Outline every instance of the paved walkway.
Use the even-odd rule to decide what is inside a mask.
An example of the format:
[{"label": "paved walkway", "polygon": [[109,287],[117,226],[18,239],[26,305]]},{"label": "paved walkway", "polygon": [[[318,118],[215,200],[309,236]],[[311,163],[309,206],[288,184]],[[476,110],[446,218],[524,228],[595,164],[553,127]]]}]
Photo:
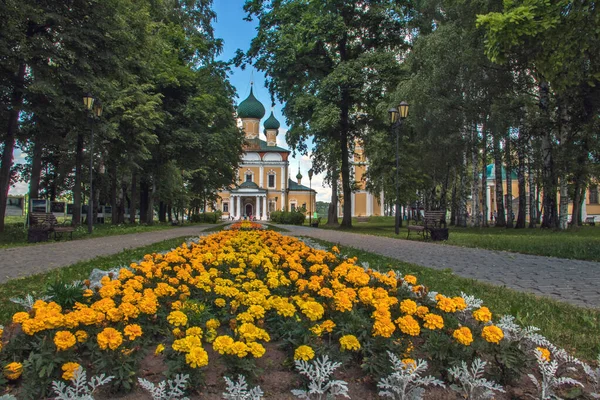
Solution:
[{"label": "paved walkway", "polygon": [[547,296],[580,306],[600,308],[600,263],[595,262],[555,258],[437,244],[427,242],[406,240],[295,226],[284,226],[290,230],[290,235],[300,235],[324,240],[390,257],[395,259],[436,269],[451,269],[456,275],[535,294]]},{"label": "paved walkway", "polygon": [[162,241],[179,237],[190,237],[200,235],[203,230],[211,227],[214,225],[196,225],[192,226],[175,228],[134,234],[93,238],[81,240],[54,242],[29,246],[0,249],[0,283],[17,278],[45,272],[55,268],[71,265],[80,261],[89,260],[97,257],[115,254],[127,249],[141,247]]}]

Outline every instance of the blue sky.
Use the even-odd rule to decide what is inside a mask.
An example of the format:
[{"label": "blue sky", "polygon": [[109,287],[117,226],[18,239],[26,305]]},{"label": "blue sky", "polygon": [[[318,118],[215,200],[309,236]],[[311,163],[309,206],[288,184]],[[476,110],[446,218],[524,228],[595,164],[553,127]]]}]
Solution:
[{"label": "blue sky", "polygon": [[[249,22],[243,19],[246,15],[243,9],[244,0],[214,0],[214,9],[218,17],[214,24],[216,37],[223,39],[224,43],[220,59],[229,60],[234,56],[237,49],[248,50],[252,39],[256,34],[257,20]],[[265,85],[265,75],[248,65],[244,71],[233,66],[230,81],[237,91],[238,96],[237,103],[245,99],[250,91],[250,82],[254,80],[254,93],[258,100],[262,102],[267,111],[266,118],[270,113],[271,102],[269,93]],[[299,161],[303,178],[302,183],[308,186],[308,171],[311,167],[310,155],[300,156],[298,154],[290,159],[290,167],[291,177],[295,180]],[[329,187],[323,187],[323,174],[313,176],[312,183],[312,188],[317,190],[317,201],[330,201],[331,191]],[[281,111],[283,106],[277,102],[274,108],[275,117],[281,122],[280,132],[278,136],[278,145],[285,148],[289,148],[285,143],[285,133],[288,127]]]}]

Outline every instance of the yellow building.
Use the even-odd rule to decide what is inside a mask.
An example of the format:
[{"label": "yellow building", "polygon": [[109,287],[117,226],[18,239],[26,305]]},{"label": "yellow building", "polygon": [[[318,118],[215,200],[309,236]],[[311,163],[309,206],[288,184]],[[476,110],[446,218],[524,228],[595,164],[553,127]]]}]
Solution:
[{"label": "yellow building", "polygon": [[[379,216],[384,215],[383,211],[384,197],[383,190],[380,194],[379,199],[372,193],[366,189],[366,180],[365,175],[368,168],[368,163],[364,154],[364,149],[361,143],[357,141],[355,145],[353,157],[350,161],[351,174],[354,178],[354,188],[351,200],[353,217],[358,217]],[[343,217],[343,199],[340,199],[338,206],[338,216]]]},{"label": "yellow building", "polygon": [[266,140],[260,139],[260,122],[265,114],[265,107],[255,98],[251,87],[250,95],[239,104],[237,112],[240,119],[245,137],[244,152],[238,172],[238,183],[218,193],[219,198],[217,206],[223,213],[223,217],[237,219],[251,217],[260,220],[268,220],[272,211],[281,210],[292,210],[304,208],[307,213],[311,210],[315,211],[316,191],[301,184],[302,176],[298,170],[297,182],[292,181],[289,177],[289,159],[290,151],[276,145],[276,139],[279,132],[280,124],[272,112],[263,125]]}]

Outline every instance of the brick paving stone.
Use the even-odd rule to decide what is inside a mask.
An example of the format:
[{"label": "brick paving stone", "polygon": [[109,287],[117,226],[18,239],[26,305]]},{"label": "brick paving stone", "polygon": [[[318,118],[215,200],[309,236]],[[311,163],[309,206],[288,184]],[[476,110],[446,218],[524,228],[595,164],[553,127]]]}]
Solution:
[{"label": "brick paving stone", "polygon": [[142,247],[162,241],[178,237],[190,237],[202,235],[202,231],[214,225],[193,225],[195,226],[182,227],[148,232],[86,239],[38,244],[29,246],[0,249],[0,283],[17,278],[45,272],[57,268],[74,264],[78,262],[92,259],[101,256],[116,254],[126,249]]},{"label": "brick paving stone", "polygon": [[290,230],[290,235],[311,237],[379,254],[402,261],[440,270],[449,268],[457,275],[552,298],[580,306],[600,308],[600,263],[588,261],[556,258],[454,246],[445,244],[381,237],[334,230],[327,230],[296,226],[284,226]]}]

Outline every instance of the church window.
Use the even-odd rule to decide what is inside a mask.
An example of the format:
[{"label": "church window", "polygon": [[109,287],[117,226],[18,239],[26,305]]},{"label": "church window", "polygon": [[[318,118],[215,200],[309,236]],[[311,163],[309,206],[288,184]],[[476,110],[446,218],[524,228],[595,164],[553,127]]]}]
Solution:
[{"label": "church window", "polygon": [[276,177],[274,173],[272,173],[268,175],[268,188],[275,188],[275,181]]},{"label": "church window", "polygon": [[229,212],[229,203],[227,202],[223,202],[222,207],[222,211],[225,212]]},{"label": "church window", "polygon": [[598,186],[596,185],[590,187],[589,198],[589,204],[597,204],[599,203],[598,196]]},{"label": "church window", "polygon": [[250,173],[246,173],[245,177],[245,179],[246,177],[245,182],[252,182],[252,174]]},{"label": "church window", "polygon": [[291,203],[290,205],[292,213],[294,211],[296,211],[296,203]]}]

